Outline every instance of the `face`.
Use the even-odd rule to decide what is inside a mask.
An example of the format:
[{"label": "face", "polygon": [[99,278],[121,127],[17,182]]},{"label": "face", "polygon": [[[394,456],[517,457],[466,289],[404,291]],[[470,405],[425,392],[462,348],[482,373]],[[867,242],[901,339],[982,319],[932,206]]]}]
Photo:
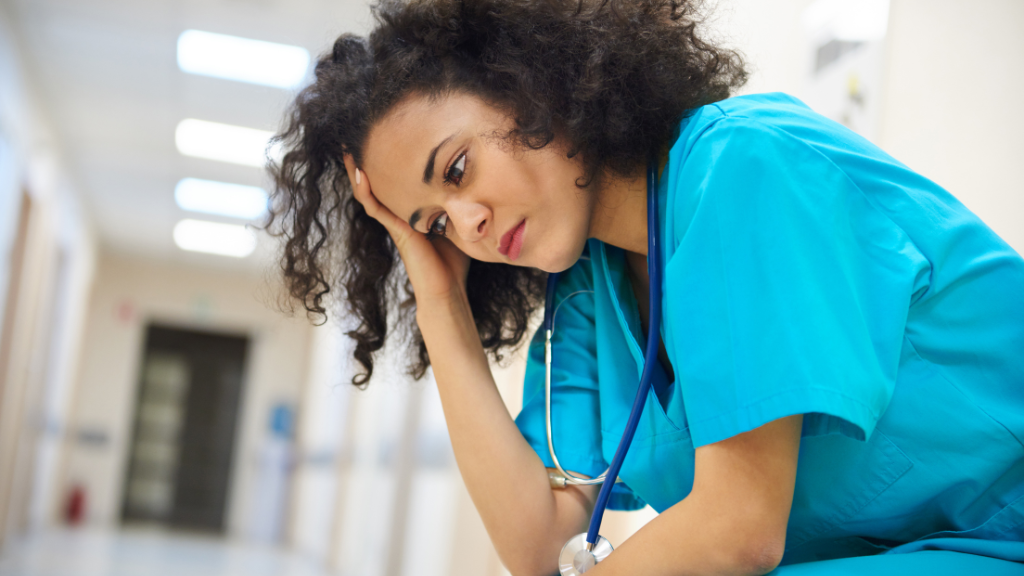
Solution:
[{"label": "face", "polygon": [[538,151],[515,149],[498,135],[507,134],[514,123],[504,114],[477,97],[459,93],[436,99],[416,95],[405,99],[371,130],[364,154],[363,168],[376,199],[420,233],[445,236],[470,257],[478,260],[534,267],[551,272],[566,270],[579,258],[589,234],[593,195],[574,184],[583,173],[577,162],[568,158],[558,140]]}]

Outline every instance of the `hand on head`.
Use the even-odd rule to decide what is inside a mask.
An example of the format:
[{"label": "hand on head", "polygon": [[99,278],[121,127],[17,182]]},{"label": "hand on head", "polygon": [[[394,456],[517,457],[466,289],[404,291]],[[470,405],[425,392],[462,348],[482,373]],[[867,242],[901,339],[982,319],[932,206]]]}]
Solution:
[{"label": "hand on head", "polygon": [[425,235],[412,229],[407,222],[396,216],[373,195],[367,174],[357,167],[352,156],[345,153],[344,161],[355,199],[360,202],[367,214],[382,224],[391,236],[402,259],[416,295],[417,306],[429,305],[432,300],[450,298],[455,293],[465,298],[465,284],[471,259],[446,238],[430,239]]}]

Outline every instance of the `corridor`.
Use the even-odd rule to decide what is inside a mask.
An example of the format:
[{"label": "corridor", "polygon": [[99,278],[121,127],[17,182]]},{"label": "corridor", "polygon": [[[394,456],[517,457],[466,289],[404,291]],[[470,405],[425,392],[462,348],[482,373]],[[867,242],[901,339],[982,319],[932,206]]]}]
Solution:
[{"label": "corridor", "polygon": [[328,574],[314,561],[264,545],[240,543],[205,536],[174,534],[159,530],[133,529],[106,531],[95,529],[55,529],[28,536],[14,537],[0,556],[0,574],[8,576],[172,576],[187,574],[193,576],[320,576]]}]

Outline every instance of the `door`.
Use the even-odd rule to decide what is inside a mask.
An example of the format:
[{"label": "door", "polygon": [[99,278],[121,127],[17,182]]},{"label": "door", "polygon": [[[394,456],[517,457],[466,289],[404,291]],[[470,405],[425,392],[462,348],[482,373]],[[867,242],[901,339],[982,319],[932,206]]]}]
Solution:
[{"label": "door", "polygon": [[137,401],[133,440],[130,454],[122,517],[127,521],[146,521],[184,529],[223,532],[239,402],[241,397],[248,338],[238,336],[152,325],[147,330]]}]

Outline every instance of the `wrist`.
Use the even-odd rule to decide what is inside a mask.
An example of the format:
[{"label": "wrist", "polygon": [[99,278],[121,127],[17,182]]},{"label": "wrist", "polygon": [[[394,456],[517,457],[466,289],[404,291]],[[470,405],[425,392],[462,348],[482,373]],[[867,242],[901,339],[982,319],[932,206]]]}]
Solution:
[{"label": "wrist", "polygon": [[417,303],[416,320],[434,368],[435,376],[439,384],[453,374],[444,368],[458,367],[458,372],[463,372],[476,364],[485,371],[489,370],[484,350],[467,299],[453,294],[451,298],[432,299],[422,303]]},{"label": "wrist", "polygon": [[436,329],[449,330],[454,326],[470,326],[475,335],[476,330],[467,296],[463,290],[453,290],[444,295],[416,298],[416,320],[425,339],[428,332],[432,332]]}]

